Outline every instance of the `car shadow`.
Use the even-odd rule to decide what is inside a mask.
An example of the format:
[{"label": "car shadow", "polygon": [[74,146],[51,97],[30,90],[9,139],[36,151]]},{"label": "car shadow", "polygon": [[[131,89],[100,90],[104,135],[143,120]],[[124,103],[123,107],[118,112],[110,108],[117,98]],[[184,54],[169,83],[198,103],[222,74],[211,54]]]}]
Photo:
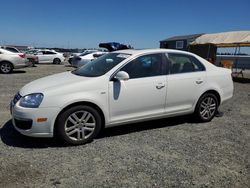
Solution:
[{"label": "car shadow", "polygon": [[[5,75],[19,74],[22,74],[27,72],[23,70],[14,70],[10,73]],[[0,74],[2,74],[1,72]]]},{"label": "car shadow", "polygon": [[156,120],[147,121],[139,123],[135,123],[107,128],[103,130],[98,138],[111,137],[129,134],[131,133],[144,131],[149,130],[157,129],[167,127],[175,126],[180,125],[186,123],[198,123],[194,120],[193,120],[191,116],[181,116],[177,117],[167,118]]},{"label": "car shadow", "polygon": [[9,146],[15,147],[26,148],[40,148],[57,147],[61,147],[65,146],[56,139],[52,138],[37,138],[29,137],[22,135],[18,132],[15,129],[13,125],[11,120],[5,123],[5,124],[0,130],[0,136],[3,143]]},{"label": "car shadow", "polygon": [[[0,136],[3,143],[9,146],[15,147],[26,148],[36,148],[38,149],[54,147],[61,147],[70,146],[63,143],[59,140],[54,138],[37,138],[29,137],[22,135],[14,129],[11,119],[0,129]],[[196,122],[192,120],[190,116],[182,116],[180,117],[163,119],[143,122],[141,123],[135,123],[109,128],[104,129],[98,137],[97,139],[101,139],[107,137],[112,137],[129,134],[130,133],[139,132],[147,130],[151,130],[166,127],[174,126],[186,123],[196,123]]]},{"label": "car shadow", "polygon": [[250,79],[248,78],[235,78],[233,79],[236,83],[237,82],[245,84],[250,83]]}]

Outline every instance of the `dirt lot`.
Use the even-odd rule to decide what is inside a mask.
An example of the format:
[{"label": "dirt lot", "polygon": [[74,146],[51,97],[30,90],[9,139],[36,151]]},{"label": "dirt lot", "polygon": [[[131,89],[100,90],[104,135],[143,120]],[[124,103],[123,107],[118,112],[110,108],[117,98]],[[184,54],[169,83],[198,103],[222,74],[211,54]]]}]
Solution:
[{"label": "dirt lot", "polygon": [[86,145],[73,147],[65,147],[53,139],[28,138],[17,133],[10,122],[9,102],[15,93],[25,84],[33,80],[47,75],[73,69],[64,65],[38,65],[38,67],[19,70],[10,75],[0,75],[0,177],[0,187],[250,187],[250,84],[235,83],[235,93],[233,99],[221,106],[221,110],[225,115],[215,118],[212,122],[199,124],[186,117],[166,119],[106,129],[99,138]]}]

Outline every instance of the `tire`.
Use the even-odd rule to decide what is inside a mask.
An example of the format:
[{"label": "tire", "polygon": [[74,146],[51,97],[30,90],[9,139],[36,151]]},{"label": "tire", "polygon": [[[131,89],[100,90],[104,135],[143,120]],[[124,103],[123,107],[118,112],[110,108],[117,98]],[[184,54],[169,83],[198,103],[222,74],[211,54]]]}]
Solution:
[{"label": "tire", "polygon": [[62,61],[58,58],[56,58],[53,60],[53,64],[60,64],[61,62]]},{"label": "tire", "polygon": [[205,94],[201,96],[196,106],[194,116],[195,114],[196,119],[200,122],[208,122],[212,120],[216,114],[218,109],[218,98],[212,93],[205,93]]},{"label": "tire", "polygon": [[0,63],[0,72],[6,74],[11,73],[13,70],[13,65],[9,62],[4,62]]},{"label": "tire", "polygon": [[98,111],[95,109],[89,106],[83,105],[77,105],[79,106],[74,106],[61,113],[57,119],[57,121],[55,127],[55,133],[60,139],[69,144],[76,145],[84,144],[89,142],[95,138],[99,133],[101,131],[102,125],[102,119]]}]

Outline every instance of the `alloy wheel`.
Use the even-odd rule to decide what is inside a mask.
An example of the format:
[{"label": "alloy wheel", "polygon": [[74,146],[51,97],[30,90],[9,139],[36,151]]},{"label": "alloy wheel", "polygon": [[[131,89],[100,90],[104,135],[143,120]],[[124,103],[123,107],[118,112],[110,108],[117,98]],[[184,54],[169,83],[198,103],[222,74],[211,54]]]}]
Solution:
[{"label": "alloy wheel", "polygon": [[96,122],[95,118],[90,112],[82,110],[83,111],[78,111],[71,114],[70,114],[65,122],[65,132],[68,137],[72,140],[77,141],[81,141],[87,139],[94,133],[96,126]]},{"label": "alloy wheel", "polygon": [[3,73],[7,73],[11,72],[12,67],[11,66],[9,63],[4,63],[2,64],[1,65],[1,70]]},{"label": "alloy wheel", "polygon": [[202,118],[204,118],[206,120],[211,119],[209,118],[213,117],[216,112],[217,106],[216,100],[212,97],[206,97],[206,99],[205,97],[201,103],[200,107],[199,112]]}]

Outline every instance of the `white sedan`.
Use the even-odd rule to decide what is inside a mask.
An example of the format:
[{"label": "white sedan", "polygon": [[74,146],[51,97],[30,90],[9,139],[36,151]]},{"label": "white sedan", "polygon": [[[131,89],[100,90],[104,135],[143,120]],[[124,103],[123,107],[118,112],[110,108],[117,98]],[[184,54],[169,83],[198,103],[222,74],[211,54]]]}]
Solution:
[{"label": "white sedan", "polygon": [[26,54],[20,53],[15,53],[4,49],[0,49],[0,72],[5,74],[10,73],[14,70],[13,69],[23,68],[26,67],[31,66],[31,62],[30,64],[28,60],[25,55]]},{"label": "white sedan", "polygon": [[28,136],[41,137],[52,137],[57,135],[63,140],[71,144],[83,144],[90,141],[98,135],[102,128],[148,120],[184,115],[185,114],[194,114],[196,118],[202,122],[211,121],[215,115],[219,106],[233,96],[233,84],[231,76],[231,70],[223,68],[217,67],[198,56],[187,52],[163,49],[153,49],[151,50],[126,50],[109,53],[97,59],[74,71],[57,74],[36,80],[23,87],[16,95],[12,101],[12,120],[15,128],[21,133]]},{"label": "white sedan", "polygon": [[38,62],[41,63],[47,63],[60,64],[60,63],[65,61],[65,58],[62,53],[57,52],[53,50],[39,50],[33,54],[38,57]]},{"label": "white sedan", "polygon": [[96,51],[87,51],[83,53],[78,56],[73,57],[72,62],[72,64],[71,62],[72,66],[76,67],[80,67],[86,64],[91,61],[92,61],[97,58],[107,53],[108,52]]}]

